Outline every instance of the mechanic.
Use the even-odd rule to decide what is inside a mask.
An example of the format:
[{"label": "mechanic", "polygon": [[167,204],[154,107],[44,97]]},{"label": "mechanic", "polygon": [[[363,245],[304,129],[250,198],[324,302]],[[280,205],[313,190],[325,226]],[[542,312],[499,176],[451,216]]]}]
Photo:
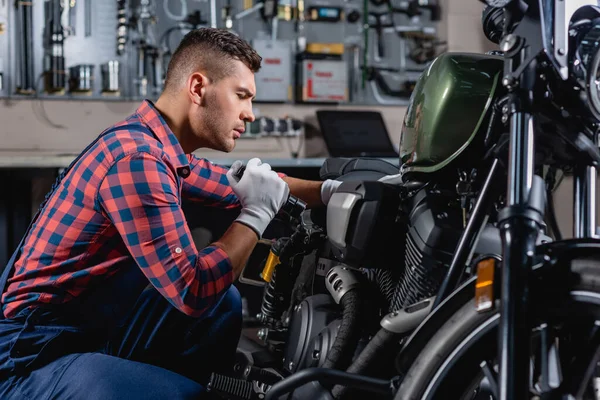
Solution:
[{"label": "mechanic", "polygon": [[[170,60],[164,90],[155,104],[146,99],[133,115],[100,134],[60,176],[40,208],[0,280],[2,308],[0,323],[0,399],[37,399],[60,398],[91,399],[165,399],[202,398],[210,372],[226,372],[232,367],[242,324],[240,295],[232,284],[241,271],[262,233],[291,193],[304,200],[310,208],[326,204],[339,183],[301,180],[277,174],[258,159],[249,160],[241,180],[235,174],[243,164],[237,160],[229,170],[190,154],[201,147],[231,152],[246,123],[253,121],[252,102],[255,95],[254,73],[260,69],[261,57],[241,38],[224,30],[204,28],[188,32]],[[195,246],[180,205],[183,198],[194,200],[204,206],[241,209],[238,217],[219,240],[199,251]]]}]

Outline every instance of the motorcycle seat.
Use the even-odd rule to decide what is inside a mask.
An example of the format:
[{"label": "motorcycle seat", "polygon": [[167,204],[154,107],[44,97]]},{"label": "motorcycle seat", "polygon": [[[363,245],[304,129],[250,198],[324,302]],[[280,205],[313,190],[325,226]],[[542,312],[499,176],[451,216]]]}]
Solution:
[{"label": "motorcycle seat", "polygon": [[319,172],[321,180],[332,179],[344,181],[350,180],[369,181],[374,181],[379,179],[384,176],[398,174],[399,168],[388,162],[377,158],[327,158],[321,167]]}]

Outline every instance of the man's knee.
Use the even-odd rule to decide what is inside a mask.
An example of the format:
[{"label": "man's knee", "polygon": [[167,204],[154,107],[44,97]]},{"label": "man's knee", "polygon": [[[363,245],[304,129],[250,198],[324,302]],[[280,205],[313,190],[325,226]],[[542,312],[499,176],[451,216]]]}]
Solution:
[{"label": "man's knee", "polygon": [[241,314],[242,310],[242,299],[239,290],[232,284],[229,289],[224,293],[219,305],[219,308],[225,311],[232,311]]}]

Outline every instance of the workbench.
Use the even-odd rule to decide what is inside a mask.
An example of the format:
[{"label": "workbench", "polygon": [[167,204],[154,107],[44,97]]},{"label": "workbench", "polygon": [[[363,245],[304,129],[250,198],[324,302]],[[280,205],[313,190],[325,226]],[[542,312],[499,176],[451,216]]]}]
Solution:
[{"label": "workbench", "polygon": [[[40,200],[39,196],[33,196],[32,189],[37,182],[42,181],[47,185],[52,183],[62,168],[68,167],[78,154],[47,151],[8,151],[0,150],[0,180],[3,184],[3,189],[0,195],[0,268],[5,265],[24,234],[37,207]],[[296,178],[319,180],[319,170],[326,158],[304,158],[292,159],[260,157],[262,161],[270,164],[274,170]],[[208,158],[213,163],[229,167],[237,158]],[[202,218],[192,211],[189,216],[184,203],[184,209],[190,225]],[[383,159],[395,165],[399,163],[399,159]],[[248,159],[240,158],[244,163]]]}]

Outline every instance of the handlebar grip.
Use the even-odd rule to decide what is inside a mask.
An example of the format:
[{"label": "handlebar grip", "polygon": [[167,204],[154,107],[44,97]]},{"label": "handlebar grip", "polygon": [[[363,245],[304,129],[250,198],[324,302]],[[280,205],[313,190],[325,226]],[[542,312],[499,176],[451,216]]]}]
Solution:
[{"label": "handlebar grip", "polygon": [[[306,203],[300,199],[293,195],[289,194],[286,201],[278,213],[289,217],[290,218],[295,219],[299,218],[302,213],[306,208]],[[239,181],[242,178],[246,168],[246,166],[242,166],[237,172],[232,175]]]}]

